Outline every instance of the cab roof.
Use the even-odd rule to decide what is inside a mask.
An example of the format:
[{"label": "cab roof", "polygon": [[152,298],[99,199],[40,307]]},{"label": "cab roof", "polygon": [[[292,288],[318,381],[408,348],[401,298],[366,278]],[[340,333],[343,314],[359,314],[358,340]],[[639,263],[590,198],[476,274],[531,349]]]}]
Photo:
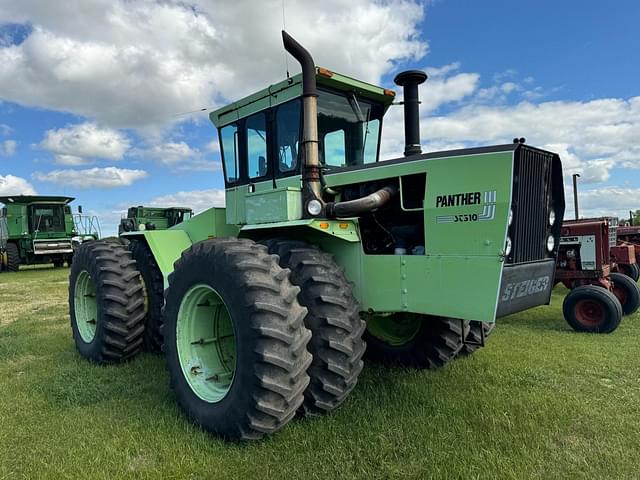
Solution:
[{"label": "cab roof", "polygon": [[14,196],[4,196],[0,197],[0,203],[7,204],[21,204],[44,203],[57,203],[65,205],[76,199],[74,197],[58,196],[50,196],[28,195],[18,195]]},{"label": "cab roof", "polygon": [[[286,102],[302,95],[302,74],[300,73],[277,83],[212,112],[209,116],[214,125],[219,128],[235,121],[266,109]],[[348,92],[353,92],[362,97],[383,104],[386,111],[396,97],[394,91],[370,84],[320,67],[316,67],[316,80],[318,85]]]},{"label": "cab roof", "polygon": [[140,208],[151,211],[151,210],[164,211],[172,210],[185,211],[192,211],[192,208],[188,207],[175,206],[167,207],[151,207],[140,205],[133,207],[128,207],[131,208],[136,209]]}]

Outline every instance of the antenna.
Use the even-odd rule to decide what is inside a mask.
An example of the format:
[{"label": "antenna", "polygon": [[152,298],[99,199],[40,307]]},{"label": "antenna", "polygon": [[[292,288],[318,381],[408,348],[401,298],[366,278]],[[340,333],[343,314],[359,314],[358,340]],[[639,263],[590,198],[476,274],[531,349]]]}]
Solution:
[{"label": "antenna", "polygon": [[[282,0],[282,30],[286,32],[286,24],[285,5],[285,0]],[[288,80],[290,77],[288,62],[288,58],[286,50],[284,52],[285,64],[286,76]]]}]

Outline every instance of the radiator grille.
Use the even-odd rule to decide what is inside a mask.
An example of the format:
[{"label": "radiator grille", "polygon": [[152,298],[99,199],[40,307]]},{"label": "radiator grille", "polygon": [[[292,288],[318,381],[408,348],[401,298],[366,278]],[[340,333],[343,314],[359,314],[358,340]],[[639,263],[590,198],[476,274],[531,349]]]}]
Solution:
[{"label": "radiator grille", "polygon": [[608,222],[609,240],[609,247],[617,246],[617,238],[618,218],[616,217],[606,217]]},{"label": "radiator grille", "polygon": [[513,244],[512,252],[506,262],[513,264],[537,261],[550,258],[546,248],[546,239],[549,234],[549,227],[548,223],[550,203],[552,163],[552,154],[523,146],[516,151],[514,170],[513,201],[513,221],[510,231]]}]

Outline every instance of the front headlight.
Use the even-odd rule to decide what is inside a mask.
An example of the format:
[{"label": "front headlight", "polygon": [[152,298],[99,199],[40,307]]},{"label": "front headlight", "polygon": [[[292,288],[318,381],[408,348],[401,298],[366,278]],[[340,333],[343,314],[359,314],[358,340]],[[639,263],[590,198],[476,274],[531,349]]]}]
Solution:
[{"label": "front headlight", "polygon": [[509,212],[508,222],[508,226],[511,226],[513,221],[513,211],[511,208]]},{"label": "front headlight", "polygon": [[319,215],[322,211],[322,205],[320,201],[316,199],[313,199],[308,202],[307,206],[307,210],[310,215],[315,216]]},{"label": "front headlight", "polygon": [[556,218],[555,212],[552,208],[549,213],[549,225],[552,226],[554,225]]},{"label": "front headlight", "polygon": [[552,252],[555,246],[555,238],[552,236],[554,235],[549,235],[547,239],[546,246],[548,252]]},{"label": "front headlight", "polygon": [[138,230],[140,231],[144,231],[146,229],[146,225],[142,223],[140,225],[139,223]]},{"label": "front headlight", "polygon": [[512,240],[507,235],[505,246],[505,256],[509,256],[512,250]]}]

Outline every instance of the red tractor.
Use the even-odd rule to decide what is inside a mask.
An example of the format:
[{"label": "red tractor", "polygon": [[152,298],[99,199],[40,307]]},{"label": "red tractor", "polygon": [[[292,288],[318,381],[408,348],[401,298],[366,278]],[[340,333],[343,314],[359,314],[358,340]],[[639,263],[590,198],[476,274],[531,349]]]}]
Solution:
[{"label": "red tractor", "polygon": [[[583,332],[608,333],[616,329],[623,315],[627,315],[636,311],[640,305],[640,288],[631,278],[621,273],[612,271],[610,246],[616,245],[616,223],[607,218],[564,221],[562,228],[559,250],[556,264],[555,283],[561,283],[571,290],[564,300],[563,311],[566,320],[574,330]],[[635,264],[635,251],[632,246],[616,246],[615,257],[621,261],[620,265]]]},{"label": "red tractor", "polygon": [[[612,258],[616,259],[617,268],[613,271],[618,271],[632,278],[637,282],[640,277],[640,226],[628,225],[630,226],[621,226],[617,228],[617,246],[612,248]],[[618,260],[616,255],[614,253],[614,249],[621,247],[625,248],[630,246],[634,249],[633,262],[628,263],[628,264]]]}]

